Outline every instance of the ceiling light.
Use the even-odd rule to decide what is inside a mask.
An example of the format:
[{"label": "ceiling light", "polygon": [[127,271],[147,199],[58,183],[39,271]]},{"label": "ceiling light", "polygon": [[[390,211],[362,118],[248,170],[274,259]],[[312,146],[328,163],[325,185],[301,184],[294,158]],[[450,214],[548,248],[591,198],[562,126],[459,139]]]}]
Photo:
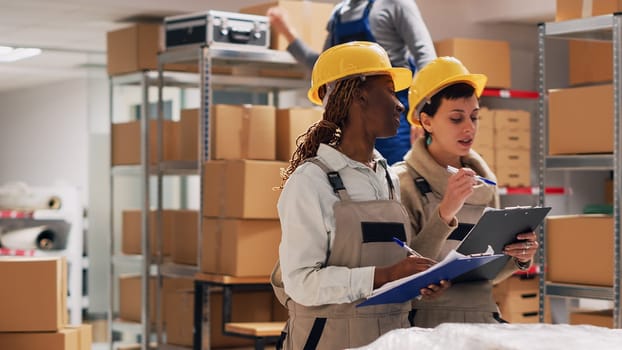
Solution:
[{"label": "ceiling light", "polygon": [[31,57],[41,54],[42,50],[38,48],[15,48],[7,46],[0,46],[0,62],[12,62]]}]

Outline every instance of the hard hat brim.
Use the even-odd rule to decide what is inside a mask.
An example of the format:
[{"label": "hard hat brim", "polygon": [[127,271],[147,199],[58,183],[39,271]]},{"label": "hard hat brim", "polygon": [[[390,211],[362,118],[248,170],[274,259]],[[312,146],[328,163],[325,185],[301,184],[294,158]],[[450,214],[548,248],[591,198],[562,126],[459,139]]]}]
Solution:
[{"label": "hard hat brim", "polygon": [[[365,76],[389,74],[392,78],[394,85],[395,92],[403,90],[408,88],[412,80],[412,72],[410,69],[402,67],[394,67],[385,70],[379,71],[360,72],[356,74],[342,78],[340,80],[349,78],[357,76]],[[309,100],[313,103],[317,105],[322,105],[322,101],[318,94],[320,87],[331,82],[327,81],[320,85],[311,87],[308,91],[307,96]]]},{"label": "hard hat brim", "polygon": [[487,83],[487,76],[483,74],[465,74],[463,75],[459,75],[453,76],[440,82],[435,90],[426,96],[415,106],[409,106],[409,110],[407,115],[407,119],[412,125],[421,126],[419,119],[419,114],[427,100],[448,86],[459,83],[465,83],[471,85],[475,90],[475,94],[478,99],[480,97]]}]

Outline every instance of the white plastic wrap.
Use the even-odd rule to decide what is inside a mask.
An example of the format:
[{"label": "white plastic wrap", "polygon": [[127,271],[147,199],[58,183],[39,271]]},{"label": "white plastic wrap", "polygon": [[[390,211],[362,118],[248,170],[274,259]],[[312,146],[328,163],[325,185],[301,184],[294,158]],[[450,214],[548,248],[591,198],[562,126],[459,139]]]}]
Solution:
[{"label": "white plastic wrap", "polygon": [[432,329],[417,328],[399,329],[385,334],[369,345],[356,349],[361,350],[415,349],[438,350],[531,350],[577,350],[582,349],[597,350],[622,350],[622,329],[612,329],[585,325],[547,324],[469,324],[447,323]]}]

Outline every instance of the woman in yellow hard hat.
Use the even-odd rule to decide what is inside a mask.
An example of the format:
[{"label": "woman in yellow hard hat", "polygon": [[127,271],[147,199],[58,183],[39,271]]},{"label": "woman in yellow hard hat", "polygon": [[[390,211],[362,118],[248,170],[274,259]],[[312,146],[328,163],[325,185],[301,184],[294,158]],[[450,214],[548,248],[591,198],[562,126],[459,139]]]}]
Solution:
[{"label": "woman in yellow hard hat", "polygon": [[[399,176],[402,203],[406,206],[411,218],[413,237],[411,242],[422,255],[441,260],[451,249],[455,249],[471,228],[479,219],[486,207],[498,207],[499,199],[495,184],[496,178],[485,161],[472,148],[477,132],[480,110],[478,100],[487,81],[486,75],[471,74],[461,62],[453,57],[440,57],[430,63],[415,75],[409,90],[410,109],[408,115],[410,122],[423,128],[425,135],[416,141],[401,163],[395,164],[393,168]],[[432,327],[445,322],[491,323],[502,322],[492,294],[493,280],[453,283],[452,288],[435,300],[414,300],[411,321],[416,327]],[[505,279],[518,269],[527,269],[530,265],[537,248],[536,235],[531,232],[517,235],[519,242],[506,246],[504,253],[512,257],[494,281]],[[476,179],[475,175],[485,178],[485,182]]]},{"label": "woman in yellow hard hat", "polygon": [[[313,103],[326,105],[323,119],[313,125],[299,138],[297,148],[283,176],[282,194],[277,202],[282,231],[282,238],[279,248],[280,263],[275,267],[271,280],[278,298],[288,308],[289,318],[282,337],[284,349],[339,349],[356,347],[368,344],[387,331],[409,326],[408,317],[410,302],[356,308],[374,289],[388,282],[426,269],[435,263],[431,258],[407,257],[407,251],[393,242],[392,237],[408,240],[410,229],[408,215],[399,201],[398,181],[384,159],[374,148],[375,138],[395,135],[403,107],[395,95],[396,90],[402,89],[411,82],[411,74],[407,68],[392,68],[385,50],[373,42],[352,42],[333,47],[321,54],[312,72],[312,85],[307,96]],[[429,286],[421,291],[423,297],[435,297],[447,284]]]}]

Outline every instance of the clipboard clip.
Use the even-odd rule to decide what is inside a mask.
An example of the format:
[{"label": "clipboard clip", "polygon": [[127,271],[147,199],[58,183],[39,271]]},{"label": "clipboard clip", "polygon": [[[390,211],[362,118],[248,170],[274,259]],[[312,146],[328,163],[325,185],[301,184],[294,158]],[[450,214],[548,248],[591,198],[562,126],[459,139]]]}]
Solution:
[{"label": "clipboard clip", "polygon": [[489,256],[494,255],[494,251],[492,247],[489,244],[488,247],[485,252],[479,253],[475,253],[467,255],[470,257],[474,257]]}]

